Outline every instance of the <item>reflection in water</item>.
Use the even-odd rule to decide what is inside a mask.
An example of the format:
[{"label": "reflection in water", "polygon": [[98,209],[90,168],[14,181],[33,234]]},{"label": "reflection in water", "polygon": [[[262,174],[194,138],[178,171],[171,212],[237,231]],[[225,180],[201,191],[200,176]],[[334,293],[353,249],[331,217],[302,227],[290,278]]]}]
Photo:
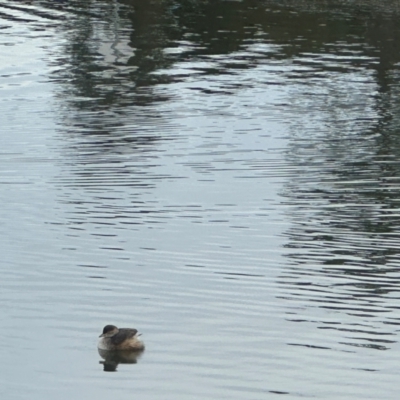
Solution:
[{"label": "reflection in water", "polygon": [[[329,318],[289,318],[294,321],[313,321],[319,329],[338,331],[337,343],[385,350],[393,341],[397,319],[390,314],[395,310],[386,299],[392,295],[390,279],[396,279],[398,219],[390,210],[395,210],[398,193],[396,182],[399,146],[392,144],[396,135],[399,103],[395,95],[398,91],[395,66],[399,61],[399,53],[376,41],[387,37],[398,51],[399,43],[392,38],[398,34],[391,15],[395,6],[381,7],[373,2],[351,5],[343,3],[312,9],[307,2],[289,2],[284,6],[272,1],[257,5],[248,1],[231,3],[228,8],[224,2],[184,2],[180,5],[173,1],[147,3],[131,0],[118,3],[98,3],[108,11],[108,21],[99,25],[95,12],[89,25],[85,15],[76,17],[81,21],[69,36],[62,60],[70,69],[58,62],[57,76],[72,72],[73,80],[62,86],[59,95],[63,105],[69,103],[62,134],[70,144],[65,151],[75,166],[68,165],[68,174],[58,178],[58,184],[90,190],[106,190],[113,197],[74,199],[69,192],[64,202],[80,207],[72,224],[119,223],[122,228],[134,224],[162,223],[184,215],[183,207],[156,202],[150,205],[145,191],[154,190],[164,181],[176,182],[202,175],[214,181],[223,170],[267,178],[275,175],[288,177],[282,194],[290,223],[286,255],[290,262],[283,270],[278,282],[289,292],[284,297],[329,311]],[[249,120],[262,128],[263,118],[257,119],[256,114],[278,119],[286,118],[289,129],[285,166],[262,152],[248,151],[248,143],[227,135],[227,126],[235,134],[255,135],[258,140],[266,133],[236,122]],[[193,115],[212,120],[214,125],[206,136],[185,124]],[[270,105],[262,95],[277,84],[285,95],[281,101]],[[214,271],[225,276],[266,276],[245,271],[224,271]],[[192,148],[186,145],[186,136],[174,133],[183,125],[186,135],[199,143]],[[174,175],[175,169],[158,168],[163,163],[185,166]],[[201,221],[204,212],[200,206],[193,218]],[[122,199],[115,188],[126,187]],[[210,100],[210,107],[199,106]],[[167,160],[173,147],[173,159]],[[346,20],[348,30],[341,29]],[[343,320],[343,312],[351,318]],[[328,21],[335,13],[335,22]],[[218,117],[224,118],[220,127]],[[185,160],[188,151],[191,160]]]},{"label": "reflection in water", "polygon": [[105,372],[115,372],[119,364],[136,364],[138,360],[141,356],[145,350],[125,351],[110,351],[98,349],[98,354],[102,357],[104,361],[98,362],[103,365]]},{"label": "reflection in water", "polygon": [[[282,193],[291,225],[286,234],[288,238],[286,257],[290,260],[280,279],[280,283],[288,288],[286,297],[310,310],[308,318],[289,317],[299,322],[313,321],[320,329],[335,330],[344,334],[338,341],[347,345],[385,350],[397,341],[395,337],[400,323],[393,299],[397,298],[398,266],[400,259],[398,203],[399,187],[395,184],[400,173],[396,160],[400,155],[400,147],[382,139],[386,136],[396,136],[397,124],[393,125],[393,119],[398,119],[397,114],[387,120],[387,110],[395,108],[377,95],[378,89],[374,75],[363,68],[358,71],[354,68],[344,74],[317,75],[314,79],[313,97],[299,86],[295,106],[299,114],[291,120],[293,134],[287,152],[287,161],[298,171],[295,178],[289,179]],[[315,319],[315,306],[330,311],[321,318]],[[307,133],[307,140],[296,134],[299,124]],[[353,82],[351,93],[346,93],[349,81]],[[365,56],[364,63],[369,63]],[[371,65],[376,62],[371,58]]]}]

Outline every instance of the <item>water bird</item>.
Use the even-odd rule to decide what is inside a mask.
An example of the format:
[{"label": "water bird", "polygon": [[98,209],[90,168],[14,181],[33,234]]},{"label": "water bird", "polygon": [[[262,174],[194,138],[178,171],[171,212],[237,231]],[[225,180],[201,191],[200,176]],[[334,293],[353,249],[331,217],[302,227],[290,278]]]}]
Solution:
[{"label": "water bird", "polygon": [[144,343],[140,340],[139,336],[141,335],[136,329],[126,328],[118,328],[113,325],[106,325],[103,329],[103,333],[99,337],[98,349],[103,350],[113,351],[120,350],[144,350]]}]

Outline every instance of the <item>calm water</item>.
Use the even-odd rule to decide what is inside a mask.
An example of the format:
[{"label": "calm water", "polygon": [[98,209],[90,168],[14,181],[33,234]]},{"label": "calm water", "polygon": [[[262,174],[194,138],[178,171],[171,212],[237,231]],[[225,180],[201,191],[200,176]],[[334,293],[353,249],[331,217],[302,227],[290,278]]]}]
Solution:
[{"label": "calm water", "polygon": [[[257,1],[184,0],[124,1],[0,1],[0,191],[1,289],[0,396],[9,399],[226,399],[303,398],[326,399],[397,399],[399,390],[400,258],[400,7],[398,1],[373,2]],[[95,346],[103,325],[110,323],[140,329],[148,349],[138,358],[104,361]],[[108,372],[110,361],[116,372]]]}]

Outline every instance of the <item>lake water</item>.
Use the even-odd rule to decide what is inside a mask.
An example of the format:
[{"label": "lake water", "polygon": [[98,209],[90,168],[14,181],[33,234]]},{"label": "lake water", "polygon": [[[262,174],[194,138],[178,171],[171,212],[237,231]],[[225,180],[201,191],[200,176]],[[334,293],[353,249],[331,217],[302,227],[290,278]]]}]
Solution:
[{"label": "lake water", "polygon": [[[398,399],[400,348],[400,4],[396,1],[270,1],[246,0],[0,1],[0,143],[1,339],[0,394],[5,399],[222,399]],[[146,352],[126,359],[104,359],[97,351],[98,336],[106,324],[138,328],[143,334]]]}]

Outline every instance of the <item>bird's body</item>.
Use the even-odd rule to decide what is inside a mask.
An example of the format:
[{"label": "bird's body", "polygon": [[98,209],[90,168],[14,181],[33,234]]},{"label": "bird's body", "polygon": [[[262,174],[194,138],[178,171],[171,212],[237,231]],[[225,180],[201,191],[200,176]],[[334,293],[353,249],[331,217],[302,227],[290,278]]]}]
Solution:
[{"label": "bird's body", "polygon": [[108,325],[104,327],[103,332],[100,336],[100,340],[97,347],[101,350],[144,350],[144,344],[139,338],[140,335],[136,329],[126,328],[118,328],[112,325]]}]

